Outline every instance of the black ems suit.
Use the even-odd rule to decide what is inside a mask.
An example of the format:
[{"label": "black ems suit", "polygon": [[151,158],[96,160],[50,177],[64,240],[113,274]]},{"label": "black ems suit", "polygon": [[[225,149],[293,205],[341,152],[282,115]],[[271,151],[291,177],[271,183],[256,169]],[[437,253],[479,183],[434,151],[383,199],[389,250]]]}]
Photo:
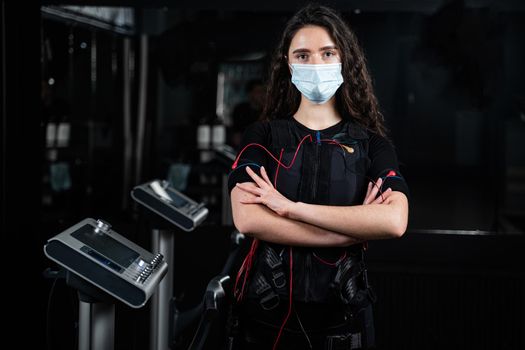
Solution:
[{"label": "black ems suit", "polygon": [[[243,300],[235,308],[239,323],[234,330],[235,342],[234,349],[271,349],[290,307],[290,281],[292,286],[291,311],[279,341],[279,349],[347,349],[368,348],[374,345],[373,323],[371,306],[374,296],[368,284],[362,244],[347,247],[321,248],[289,247],[260,241],[254,255],[254,263],[248,274],[248,282]],[[276,189],[290,200],[313,204],[343,206],[363,204],[368,182],[383,177],[385,181],[382,190],[390,189],[408,193],[407,187],[399,172],[395,153],[390,143],[382,137],[371,133],[354,123],[343,120],[332,127],[319,131],[311,130],[292,118],[255,123],[246,131],[241,148],[240,158],[229,178],[229,191],[238,183],[253,181],[246,172],[245,165],[259,173],[260,166],[264,166]],[[295,160],[290,169],[284,169],[260,147],[249,146],[242,151],[245,146],[255,142],[265,147],[284,165],[290,164],[295,156]]]}]

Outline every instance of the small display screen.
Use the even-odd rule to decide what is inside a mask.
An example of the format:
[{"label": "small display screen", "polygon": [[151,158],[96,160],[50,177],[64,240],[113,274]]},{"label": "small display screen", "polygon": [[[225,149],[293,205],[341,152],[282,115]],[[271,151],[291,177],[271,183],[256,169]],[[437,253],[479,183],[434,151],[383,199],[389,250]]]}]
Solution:
[{"label": "small display screen", "polygon": [[168,188],[167,190],[166,190],[170,197],[174,206],[178,207],[176,208],[181,208],[189,204],[189,202],[175,192]]},{"label": "small display screen", "polygon": [[70,235],[95,251],[124,268],[126,268],[132,264],[139,255],[139,254],[106,234],[94,232],[94,227],[90,225],[86,225]]}]

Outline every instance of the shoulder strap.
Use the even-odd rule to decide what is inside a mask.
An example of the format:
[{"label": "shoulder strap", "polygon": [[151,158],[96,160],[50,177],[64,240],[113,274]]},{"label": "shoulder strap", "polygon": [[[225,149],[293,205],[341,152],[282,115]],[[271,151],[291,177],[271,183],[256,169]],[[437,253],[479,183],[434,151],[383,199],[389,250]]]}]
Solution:
[{"label": "shoulder strap", "polygon": [[341,132],[333,136],[334,140],[342,144],[355,144],[360,141],[366,141],[370,138],[365,128],[355,123],[351,122],[346,122],[344,127],[343,127]]},{"label": "shoulder strap", "polygon": [[367,130],[362,126],[354,122],[347,122],[347,131],[349,136],[354,139],[359,140],[365,140],[369,139],[369,136]]}]

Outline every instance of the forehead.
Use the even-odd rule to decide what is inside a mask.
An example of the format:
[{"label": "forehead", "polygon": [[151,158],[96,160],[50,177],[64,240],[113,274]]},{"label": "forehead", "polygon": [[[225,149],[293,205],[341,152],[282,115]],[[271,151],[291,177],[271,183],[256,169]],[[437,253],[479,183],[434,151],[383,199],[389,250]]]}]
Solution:
[{"label": "forehead", "polygon": [[292,50],[300,48],[306,48],[314,50],[320,48],[328,46],[335,45],[335,43],[328,32],[324,27],[316,26],[306,26],[297,31],[297,33],[293,37],[290,44],[289,50]]}]

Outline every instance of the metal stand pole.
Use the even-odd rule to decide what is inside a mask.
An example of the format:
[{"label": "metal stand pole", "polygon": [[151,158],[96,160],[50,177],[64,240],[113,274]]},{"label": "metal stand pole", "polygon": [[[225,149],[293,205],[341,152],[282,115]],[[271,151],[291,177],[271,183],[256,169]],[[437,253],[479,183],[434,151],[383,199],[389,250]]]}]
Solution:
[{"label": "metal stand pole", "polygon": [[[156,293],[152,295],[151,300],[150,345],[150,350],[169,350],[169,319],[170,301],[173,295],[173,272],[169,268],[167,273],[162,281],[159,285]],[[152,245],[151,249],[164,255],[165,260],[170,268],[173,266],[174,233],[164,230],[152,229]]]},{"label": "metal stand pole", "polygon": [[115,311],[115,304],[85,302],[80,300],[79,303],[79,350],[114,350],[114,333]]}]

